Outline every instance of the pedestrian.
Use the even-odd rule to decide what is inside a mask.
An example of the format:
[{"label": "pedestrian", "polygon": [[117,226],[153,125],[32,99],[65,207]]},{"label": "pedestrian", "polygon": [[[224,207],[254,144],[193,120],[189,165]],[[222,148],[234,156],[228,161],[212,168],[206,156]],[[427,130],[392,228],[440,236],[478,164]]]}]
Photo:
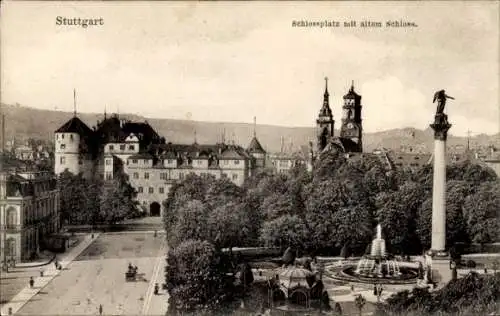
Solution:
[{"label": "pedestrian", "polygon": [[30,279],[29,284],[32,289],[34,286],[34,282],[33,277],[30,277]]},{"label": "pedestrian", "polygon": [[99,306],[99,315],[102,315],[103,311],[103,307],[101,303]]},{"label": "pedestrian", "polygon": [[41,268],[40,273],[40,277],[43,277],[44,273],[44,272]]},{"label": "pedestrian", "polygon": [[157,230],[155,230],[154,233],[154,237],[157,237]]},{"label": "pedestrian", "polygon": [[159,294],[159,287],[158,283],[155,283],[154,290],[154,294],[157,295]]}]

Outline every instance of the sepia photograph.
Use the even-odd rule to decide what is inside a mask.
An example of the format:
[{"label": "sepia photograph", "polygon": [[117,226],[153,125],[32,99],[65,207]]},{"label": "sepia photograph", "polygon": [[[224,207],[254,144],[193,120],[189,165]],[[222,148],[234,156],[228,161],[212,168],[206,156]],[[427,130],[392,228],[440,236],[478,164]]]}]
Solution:
[{"label": "sepia photograph", "polygon": [[21,1],[7,0],[0,3],[0,315],[60,315],[285,316],[291,315],[372,316],[500,316],[500,1]]}]

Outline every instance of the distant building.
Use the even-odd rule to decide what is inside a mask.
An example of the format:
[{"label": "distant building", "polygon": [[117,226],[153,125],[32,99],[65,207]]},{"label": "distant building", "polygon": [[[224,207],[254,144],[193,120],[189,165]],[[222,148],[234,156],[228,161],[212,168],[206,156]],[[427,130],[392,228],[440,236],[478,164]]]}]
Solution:
[{"label": "distant building", "polygon": [[483,160],[485,164],[489,167],[494,170],[498,177],[500,178],[500,151],[498,151],[495,147],[491,146],[490,149],[490,153],[488,157],[487,157]]},{"label": "distant building", "polygon": [[162,202],[167,198],[169,190],[176,181],[182,180],[189,174],[204,176],[212,175],[216,178],[227,178],[240,187],[254,171],[265,166],[265,152],[255,134],[247,150],[235,144],[227,144],[223,142],[211,145],[205,145],[194,143],[189,145],[168,143],[146,122],[142,123],[120,120],[117,114],[98,123],[96,128],[91,129],[75,116],[55,132],[56,147],[55,152],[55,173],[59,174],[67,170],[74,174],[82,173],[86,177],[97,175],[106,180],[113,179],[116,172],[123,171],[128,177],[131,184],[138,193],[137,199],[147,214],[159,217],[163,211]]},{"label": "distant building", "polygon": [[39,172],[19,161],[4,162],[3,168],[0,174],[0,237],[1,251],[0,256],[2,263],[13,259],[17,262],[29,259],[33,254],[38,252],[40,244],[49,236],[58,232],[60,227],[60,204],[59,191],[56,186],[56,177],[48,172]]}]

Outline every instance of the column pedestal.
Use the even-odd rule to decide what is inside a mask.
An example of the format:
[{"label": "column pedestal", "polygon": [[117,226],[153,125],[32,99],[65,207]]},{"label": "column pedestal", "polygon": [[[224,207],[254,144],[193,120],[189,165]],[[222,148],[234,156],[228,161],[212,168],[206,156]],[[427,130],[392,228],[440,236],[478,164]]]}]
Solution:
[{"label": "column pedestal", "polygon": [[431,249],[434,254],[440,256],[446,256],[446,182],[446,147],[447,133],[451,126],[452,125],[448,123],[446,114],[437,114],[434,123],[430,125],[434,132],[434,147],[433,170],[433,189],[432,212],[432,236]]}]

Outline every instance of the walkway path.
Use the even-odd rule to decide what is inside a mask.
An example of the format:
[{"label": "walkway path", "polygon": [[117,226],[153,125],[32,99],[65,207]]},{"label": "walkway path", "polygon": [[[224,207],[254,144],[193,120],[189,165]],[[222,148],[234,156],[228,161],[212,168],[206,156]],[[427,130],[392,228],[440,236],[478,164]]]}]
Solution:
[{"label": "walkway path", "polygon": [[[58,275],[62,272],[56,269],[54,265],[49,265],[44,271],[44,276],[34,278],[34,286],[32,289],[29,285],[22,290],[9,302],[1,306],[0,315],[9,315],[9,309],[11,309],[11,313],[14,314],[18,311],[34,296],[38,293],[50,282]],[[58,260],[64,270],[82,251],[83,251],[100,235],[95,232],[93,239],[91,235],[87,235],[81,243],[66,253],[58,255]]]},{"label": "walkway path", "polygon": [[[154,269],[148,289],[144,302],[144,303],[141,315],[165,315],[167,311],[168,307],[168,292],[162,289],[162,285],[165,281],[165,274],[166,258],[165,254],[167,249],[166,244],[163,244],[162,248],[159,250]],[[160,286],[160,290],[159,295],[154,295],[154,287],[156,283]]]}]

